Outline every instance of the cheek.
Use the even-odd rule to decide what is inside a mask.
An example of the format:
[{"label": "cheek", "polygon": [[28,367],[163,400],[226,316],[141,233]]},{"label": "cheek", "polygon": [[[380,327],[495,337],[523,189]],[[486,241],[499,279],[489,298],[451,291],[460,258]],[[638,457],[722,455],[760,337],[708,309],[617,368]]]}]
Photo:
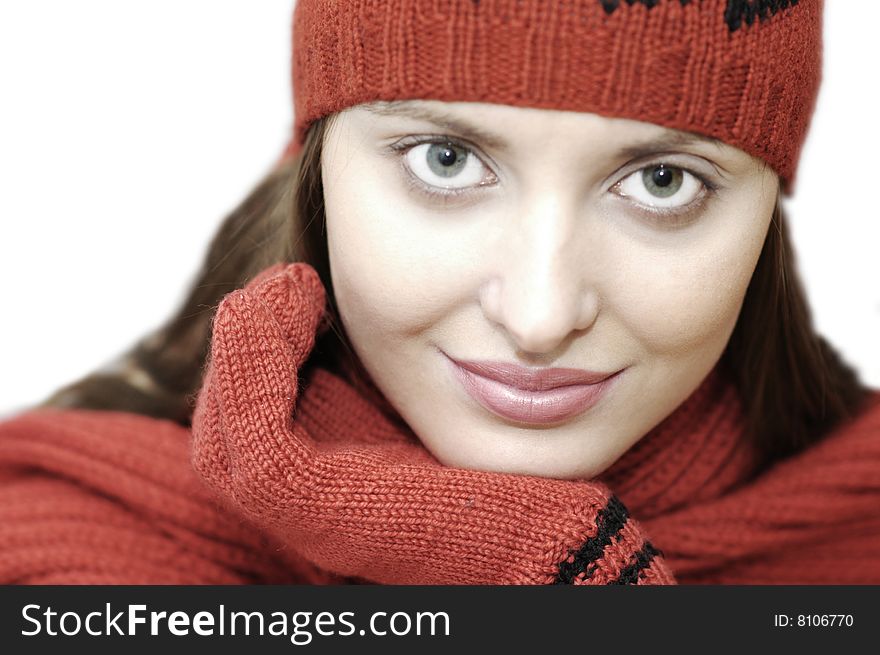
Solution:
[{"label": "cheek", "polygon": [[326,231],[333,289],[342,319],[353,328],[351,334],[371,330],[377,338],[404,336],[420,333],[435,323],[455,300],[458,292],[452,282],[464,276],[458,261],[462,250],[438,235],[437,228],[423,216],[411,210],[388,190],[374,184],[359,184],[357,180],[346,179],[332,189],[325,189]]},{"label": "cheek", "polygon": [[712,254],[656,260],[649,264],[628,266],[626,274],[618,278],[618,287],[615,293],[617,311],[645,349],[653,354],[680,355],[691,353],[702,345],[716,347],[726,342],[736,322],[745,292],[755,266],[757,255],[751,247],[735,251],[721,249]]}]

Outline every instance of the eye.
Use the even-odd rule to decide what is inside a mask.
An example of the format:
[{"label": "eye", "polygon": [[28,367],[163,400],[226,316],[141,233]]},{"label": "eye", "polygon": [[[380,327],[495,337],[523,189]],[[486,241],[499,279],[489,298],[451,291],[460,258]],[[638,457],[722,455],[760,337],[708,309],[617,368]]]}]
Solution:
[{"label": "eye", "polygon": [[403,140],[391,146],[396,152],[403,152],[404,165],[416,185],[425,192],[436,195],[456,195],[474,187],[486,185],[494,181],[494,174],[469,147],[449,139],[435,138],[428,140],[422,138],[418,140]]},{"label": "eye", "polygon": [[643,168],[627,176],[613,187],[618,195],[634,198],[637,202],[649,211],[657,213],[682,213],[714,188],[703,178],[683,168],[669,165],[665,163],[656,163]]}]

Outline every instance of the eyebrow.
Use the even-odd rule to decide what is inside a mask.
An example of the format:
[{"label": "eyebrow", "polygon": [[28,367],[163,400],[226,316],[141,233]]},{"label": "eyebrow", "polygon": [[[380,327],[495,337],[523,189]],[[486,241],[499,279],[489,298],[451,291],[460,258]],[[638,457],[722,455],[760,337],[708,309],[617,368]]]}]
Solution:
[{"label": "eyebrow", "polygon": [[[503,138],[443,111],[415,104],[407,100],[381,101],[363,105],[368,112],[379,116],[400,117],[429,122],[441,128],[454,132],[463,137],[500,151],[508,149],[508,144]],[[621,148],[618,152],[618,157],[635,158],[656,153],[660,151],[701,144],[722,147],[723,143],[720,139],[691,132],[667,129],[663,129],[656,137]]]}]

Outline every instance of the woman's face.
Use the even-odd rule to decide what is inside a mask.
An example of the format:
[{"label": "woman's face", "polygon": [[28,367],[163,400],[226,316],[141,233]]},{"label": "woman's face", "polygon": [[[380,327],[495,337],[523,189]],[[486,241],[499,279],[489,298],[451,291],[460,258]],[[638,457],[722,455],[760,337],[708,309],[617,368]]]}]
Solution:
[{"label": "woman's face", "polygon": [[[322,164],[331,277],[341,320],[357,355],[381,391],[438,460],[449,466],[562,478],[591,478],[599,475],[697,389],[719,359],[733,329],[766,235],[777,195],[778,179],[771,169],[739,149],[647,123],[583,113],[488,104],[413,100],[357,106],[335,115],[324,140]],[[601,377],[569,378],[544,368],[594,372]]]}]

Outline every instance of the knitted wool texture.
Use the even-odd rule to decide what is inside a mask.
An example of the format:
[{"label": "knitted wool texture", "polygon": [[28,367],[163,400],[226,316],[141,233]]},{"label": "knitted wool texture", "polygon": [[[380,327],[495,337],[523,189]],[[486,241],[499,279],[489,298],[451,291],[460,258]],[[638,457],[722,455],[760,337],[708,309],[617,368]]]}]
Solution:
[{"label": "knitted wool texture", "polygon": [[792,194],[797,163],[816,101],[821,77],[823,0],[570,0],[563,2],[536,0],[395,0],[391,1],[297,0],[293,28],[293,94],[295,109],[294,133],[281,161],[299,153],[308,126],[316,119],[358,104],[379,100],[425,99],[480,102],[595,113],[611,117],[627,118],[714,137],[767,162],[780,175],[783,193]]},{"label": "knitted wool texture", "polygon": [[404,584],[505,582],[597,584],[746,583],[833,584],[880,584],[880,395],[874,394],[864,412],[806,450],[752,477],[752,454],[742,437],[743,415],[734,388],[713,371],[689,398],[594,481],[564,481],[440,467],[409,431],[402,430],[340,377],[319,367],[303,378],[297,373],[315,341],[325,294],[313,269],[303,264],[271,266],[243,290],[231,293],[218,308],[206,379],[198,398],[192,431],[168,421],[119,412],[42,409],[0,423],[0,583],[198,584],[395,582]]},{"label": "knitted wool texture", "polygon": [[415,581],[433,584],[548,584],[553,582],[607,584],[617,581],[667,583],[673,579],[668,569],[624,507],[604,485],[449,468],[436,461],[411,433],[401,432],[374,419],[352,422],[351,414],[339,411],[338,398],[321,415],[345,414],[347,425],[328,430],[307,421],[292,422],[299,390],[296,374],[310,354],[325,306],[324,289],[314,268],[301,263],[271,267],[240,292],[233,292],[223,302],[215,320],[211,359],[193,422],[195,468],[211,486],[236,502],[236,509],[267,526],[312,562],[333,572],[395,585]]}]

